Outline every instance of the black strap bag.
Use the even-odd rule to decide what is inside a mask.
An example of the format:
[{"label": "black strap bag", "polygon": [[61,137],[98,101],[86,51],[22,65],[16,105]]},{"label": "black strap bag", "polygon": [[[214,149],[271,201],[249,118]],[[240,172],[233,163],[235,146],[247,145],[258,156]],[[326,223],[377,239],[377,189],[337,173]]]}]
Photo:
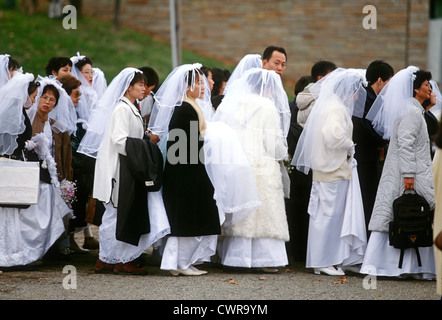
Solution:
[{"label": "black strap bag", "polygon": [[421,195],[417,194],[415,190],[406,190],[401,196],[394,200],[393,205],[393,220],[389,224],[389,242],[391,246],[401,250],[398,268],[402,268],[404,249],[415,248],[419,267],[421,263],[418,247],[428,247],[433,245],[433,232],[432,228],[433,218],[433,212],[425,198]]}]

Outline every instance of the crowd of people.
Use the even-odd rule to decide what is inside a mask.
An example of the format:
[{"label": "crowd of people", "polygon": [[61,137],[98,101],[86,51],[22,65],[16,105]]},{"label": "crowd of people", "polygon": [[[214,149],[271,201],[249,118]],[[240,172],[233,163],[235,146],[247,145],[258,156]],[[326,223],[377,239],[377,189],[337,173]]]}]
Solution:
[{"label": "crowd of people", "polygon": [[[395,72],[387,62],[375,60],[365,69],[343,68],[330,61],[319,61],[312,66],[310,74],[299,78],[294,89],[295,100],[289,101],[282,82],[287,62],[287,53],[283,47],[269,46],[260,54],[246,54],[232,72],[195,63],[177,66],[161,84],[155,69],[147,66],[125,68],[108,84],[102,70],[95,66],[91,58],[78,53],[70,57],[54,57],[49,60],[43,76],[27,73],[8,53],[0,56],[0,170],[30,162],[39,163],[38,202],[28,205],[0,202],[0,267],[27,265],[51,255],[59,257],[98,248],[95,273],[146,274],[138,259],[150,246],[160,259],[160,268],[174,275],[204,275],[204,262],[214,262],[227,266],[274,272],[293,261],[301,261],[316,274],[343,275],[347,272],[384,276],[437,279],[438,293],[442,296],[442,253],[436,246],[420,248],[421,264],[417,264],[416,251],[406,249],[401,268],[397,265],[400,251],[389,244],[388,226],[393,217],[392,202],[406,190],[414,190],[425,198],[434,214],[434,239],[441,233],[441,132],[440,125],[442,100],[439,89],[430,72],[411,66]],[[152,149],[161,153],[161,164],[152,162]],[[149,180],[154,163],[160,182]],[[75,235],[84,232],[84,246],[76,244]],[[91,225],[99,226],[98,240],[91,232]],[[15,188],[11,180],[2,188]]]}]

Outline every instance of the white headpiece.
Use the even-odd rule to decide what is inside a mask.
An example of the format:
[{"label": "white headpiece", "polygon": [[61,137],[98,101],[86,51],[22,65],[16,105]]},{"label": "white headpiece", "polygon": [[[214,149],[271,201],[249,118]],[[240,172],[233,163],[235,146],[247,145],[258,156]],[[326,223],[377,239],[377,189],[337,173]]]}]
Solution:
[{"label": "white headpiece", "polygon": [[203,66],[197,62],[193,64],[187,64],[177,67],[171,72],[155,94],[155,102],[153,106],[151,115],[148,127],[154,134],[158,135],[161,139],[167,135],[169,123],[175,107],[181,105],[186,96],[189,82],[192,91],[194,89],[197,73],[204,78],[204,97],[203,101],[198,101],[201,99],[197,99],[198,104],[202,110],[205,118],[210,118],[212,113],[213,113],[210,101],[210,88],[207,79],[199,69]]},{"label": "white headpiece", "polygon": [[122,99],[130,85],[130,84],[134,77],[136,72],[143,73],[138,69],[129,67],[124,69],[113,79],[94,109],[93,109],[87,124],[87,131],[80,144],[77,152],[79,152],[95,158],[101,145],[105,133],[109,126],[111,118],[114,108],[118,102]]},{"label": "white headpiece", "polygon": [[245,72],[253,68],[262,68],[262,60],[261,55],[257,54],[247,54],[241,59],[235,68],[226,84],[224,92],[224,96],[227,93],[228,89],[234,81],[241,77]]},{"label": "white headpiece", "polygon": [[[231,127],[235,129],[244,126],[254,129],[262,130],[262,128],[254,128],[255,122],[251,120],[255,115],[257,108],[263,103],[270,103],[275,109],[279,117],[280,128],[267,128],[266,135],[267,139],[280,139],[284,146],[288,146],[286,138],[289,130],[291,113],[288,102],[288,98],[283,86],[280,76],[273,71],[267,70],[260,68],[254,68],[245,72],[242,76],[232,83],[230,89],[224,97],[215,114],[214,121],[221,121],[226,123]],[[279,155],[275,154],[275,158],[282,159],[285,155]]]},{"label": "white headpiece", "polygon": [[419,70],[419,68],[414,66],[410,66],[401,70],[393,76],[380,92],[367,115],[366,118],[371,121],[376,132],[386,140],[389,140],[393,132],[395,122],[409,111],[413,105],[413,82],[415,78],[415,72]]},{"label": "white headpiece", "polygon": [[23,133],[25,129],[23,109],[28,98],[28,84],[34,80],[33,74],[28,73],[24,74],[16,72],[13,78],[0,88],[0,154],[4,154],[11,155],[18,146],[16,140],[19,134]]},{"label": "white headpiece", "polygon": [[6,54],[2,54],[4,55],[0,55],[0,87],[1,87],[10,79],[9,64],[9,59],[10,55]]},{"label": "white headpiece", "polygon": [[430,80],[430,83],[432,87],[432,92],[435,93],[436,97],[436,105],[432,106],[430,110],[440,122],[441,118],[442,104],[442,96],[438,85],[436,81],[432,80]]},{"label": "white headpiece", "polygon": [[82,94],[82,96],[76,108],[78,115],[81,120],[86,121],[89,119],[91,112],[95,107],[107,87],[107,83],[103,73],[100,69],[96,68],[92,68],[93,72],[94,72],[92,85],[89,83],[76,65],[80,61],[86,58],[86,56],[82,56],[78,51],[77,55],[70,58],[73,64],[72,71],[72,75],[76,78],[81,82],[80,90]]},{"label": "white headpiece", "polygon": [[36,82],[39,83],[38,92],[34,103],[29,110],[28,113],[31,123],[32,123],[34,119],[37,112],[39,101],[42,95],[44,88],[48,85],[52,85],[58,90],[59,94],[59,98],[57,104],[49,114],[48,117],[56,121],[52,126],[52,129],[57,132],[64,132],[68,131],[70,135],[71,134],[76,131],[76,124],[77,118],[74,106],[70,97],[62,87],[59,81],[52,77],[44,77],[38,76]]},{"label": "white headpiece", "polygon": [[[352,116],[362,117],[365,105],[366,95],[366,91],[363,86],[366,82],[364,77],[360,70],[338,68],[321,79],[317,82],[309,89],[316,100],[313,108],[308,118],[296,148],[292,163],[298,170],[307,174],[310,169],[329,172],[338,169],[341,164],[341,159],[322,159],[319,148],[347,148],[351,146],[339,145],[345,141],[352,144],[351,140]],[[327,126],[336,126],[335,131],[338,138],[333,141],[327,141],[329,137],[325,137],[322,130]]]}]

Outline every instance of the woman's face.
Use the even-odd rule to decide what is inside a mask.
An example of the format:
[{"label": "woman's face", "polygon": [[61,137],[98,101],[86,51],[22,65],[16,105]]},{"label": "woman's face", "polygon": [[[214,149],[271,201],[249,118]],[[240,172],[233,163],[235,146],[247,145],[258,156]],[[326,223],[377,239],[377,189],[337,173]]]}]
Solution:
[{"label": "woman's face", "polygon": [[82,67],[81,72],[82,74],[88,82],[88,83],[92,85],[94,72],[93,71],[92,66],[90,64],[86,64]]},{"label": "woman's face", "polygon": [[424,101],[431,98],[431,91],[432,93],[431,85],[428,80],[425,80],[419,89],[415,89],[416,95],[415,94],[416,99],[420,101]]},{"label": "woman's face", "polygon": [[34,92],[30,94],[25,104],[25,108],[28,109],[35,103],[35,99],[38,93],[38,89],[34,90]]},{"label": "woman's face", "polygon": [[210,71],[209,70],[207,78],[209,85],[210,90],[212,91],[213,90],[214,80],[213,82],[212,72]]},{"label": "woman's face", "polygon": [[80,100],[81,93],[80,91],[80,87],[77,87],[71,91],[70,97],[75,107],[77,107]]},{"label": "woman's face", "polygon": [[46,115],[53,110],[56,104],[56,98],[53,92],[48,90],[40,97],[38,104],[38,109],[37,109],[40,114]]},{"label": "woman's face", "polygon": [[224,93],[224,92],[226,85],[226,81],[223,81],[220,86],[219,93],[221,95],[225,94]]},{"label": "woman's face", "polygon": [[58,79],[59,79],[67,75],[71,76],[71,67],[70,65],[66,65],[66,66],[60,68],[56,74],[53,70],[53,75]]},{"label": "woman's face", "polygon": [[18,69],[19,68],[15,68],[15,69],[11,67],[9,71],[11,80],[14,74]]},{"label": "woman's face", "polygon": [[146,89],[145,90],[145,85],[144,81],[140,81],[130,86],[129,87],[127,91],[131,98],[139,100],[143,100],[145,96],[144,94]]},{"label": "woman's face", "polygon": [[188,88],[187,96],[193,99],[203,99],[204,97],[204,82],[203,77],[199,77],[195,79],[195,83],[193,91],[189,85]]}]

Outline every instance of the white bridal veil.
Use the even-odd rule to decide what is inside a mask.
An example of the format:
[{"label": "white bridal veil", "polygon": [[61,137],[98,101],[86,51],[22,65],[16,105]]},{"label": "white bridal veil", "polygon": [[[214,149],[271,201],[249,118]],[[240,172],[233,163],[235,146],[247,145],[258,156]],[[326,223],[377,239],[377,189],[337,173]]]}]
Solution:
[{"label": "white bridal veil", "polygon": [[[352,116],[362,117],[365,105],[366,95],[366,91],[364,88],[366,81],[361,70],[338,68],[314,84],[310,89],[310,91],[316,99],[314,106],[308,118],[293,157],[292,164],[298,170],[307,174],[310,169],[328,172],[335,170],[342,164],[342,159],[324,159],[323,155],[319,154],[321,148],[328,148],[332,149],[339,148],[343,149],[350,148],[353,144],[351,140]],[[325,136],[323,129],[323,128],[333,126],[334,137]]]},{"label": "white bridal veil", "polygon": [[389,140],[393,132],[395,122],[409,111],[413,106],[413,82],[415,78],[415,72],[420,69],[414,66],[410,66],[401,70],[394,75],[382,90],[376,99],[366,117],[366,118],[372,122],[373,127],[379,135],[381,135],[385,140]]},{"label": "white bridal veil", "polygon": [[62,87],[60,83],[53,77],[44,77],[38,76],[36,82],[39,84],[38,88],[38,92],[34,103],[29,110],[28,113],[31,123],[32,123],[35,117],[37,110],[39,101],[42,95],[44,89],[47,85],[51,85],[55,87],[59,93],[59,98],[57,103],[53,110],[49,114],[49,118],[57,121],[52,125],[52,129],[56,132],[64,132],[68,131],[70,135],[71,134],[76,131],[76,123],[77,117],[74,106],[71,99],[67,93]]},{"label": "white bridal veil", "polygon": [[129,67],[122,70],[111,82],[104,93],[102,97],[98,102],[96,106],[92,111],[89,119],[87,123],[87,131],[80,144],[78,150],[78,152],[82,153],[91,157],[96,158],[105,133],[109,126],[111,117],[115,106],[123,97],[129,87],[130,84],[133,79],[136,72],[142,73],[139,69]]},{"label": "white bridal veil", "polygon": [[34,80],[33,74],[28,73],[24,74],[16,72],[13,78],[0,88],[0,154],[11,155],[18,146],[16,140],[19,135],[24,132],[25,128],[24,122],[25,118],[23,114],[23,108],[28,99],[28,84]]},{"label": "white bridal veil", "polygon": [[86,57],[81,55],[77,51],[77,55],[70,58],[73,64],[72,71],[72,75],[79,80],[80,80],[81,84],[80,88],[82,95],[77,107],[77,111],[80,121],[87,122],[93,109],[94,109],[107,87],[107,83],[104,74],[100,69],[96,67],[92,68],[93,72],[93,80],[92,84],[89,83],[78,68],[76,66],[77,63]]}]

